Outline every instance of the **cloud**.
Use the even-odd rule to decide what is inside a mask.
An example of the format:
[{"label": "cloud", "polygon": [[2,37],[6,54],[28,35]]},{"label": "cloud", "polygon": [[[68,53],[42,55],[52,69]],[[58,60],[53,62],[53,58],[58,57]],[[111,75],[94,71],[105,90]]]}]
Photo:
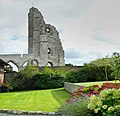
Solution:
[{"label": "cloud", "polygon": [[65,50],[65,57],[66,63],[70,63],[76,65],[84,65],[82,64],[87,63],[91,62],[91,61],[99,58],[102,57],[101,53],[95,52],[88,52],[83,50],[77,49],[67,49],[69,50]]},{"label": "cloud", "polygon": [[46,22],[51,24],[55,26],[60,33],[60,37],[62,41],[63,47],[65,51],[66,62],[71,62],[77,65],[81,64],[84,62],[88,62],[93,59],[100,57],[102,57],[113,52],[120,52],[120,46],[119,48],[120,40],[120,35],[119,31],[120,25],[119,20],[120,22],[120,17],[119,13],[120,9],[120,0],[64,0],[34,0],[36,1],[30,0],[0,0],[0,17],[1,15],[0,22],[0,53],[27,53],[27,47],[28,47],[27,43],[28,23],[27,25],[28,19],[27,15],[29,11],[29,9],[32,5],[32,1],[33,2],[35,8],[36,7],[41,11]]},{"label": "cloud", "polygon": [[68,59],[80,58],[85,55],[83,54],[82,50],[69,49],[67,50],[65,50],[65,58]]},{"label": "cloud", "polygon": [[110,44],[115,46],[119,46],[120,40],[119,39],[114,37],[114,39],[112,35],[111,37],[110,34],[103,33],[105,32],[101,29],[100,30],[98,29],[99,30],[94,30],[92,35],[92,39],[97,41],[107,43],[105,44]]}]

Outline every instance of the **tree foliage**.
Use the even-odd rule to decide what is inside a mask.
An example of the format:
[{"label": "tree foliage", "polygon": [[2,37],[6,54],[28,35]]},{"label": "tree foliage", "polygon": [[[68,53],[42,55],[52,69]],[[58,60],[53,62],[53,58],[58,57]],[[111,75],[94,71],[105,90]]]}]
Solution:
[{"label": "tree foliage", "polygon": [[19,72],[18,73],[19,76],[25,79],[28,78],[30,78],[36,74],[40,73],[39,72],[39,70],[36,66],[30,65],[26,67],[25,66],[24,70],[22,70]]},{"label": "tree foliage", "polygon": [[115,80],[116,82],[116,79],[120,79],[120,53],[114,52],[116,53],[113,53],[111,60],[111,66],[113,71],[112,74],[115,78]]}]

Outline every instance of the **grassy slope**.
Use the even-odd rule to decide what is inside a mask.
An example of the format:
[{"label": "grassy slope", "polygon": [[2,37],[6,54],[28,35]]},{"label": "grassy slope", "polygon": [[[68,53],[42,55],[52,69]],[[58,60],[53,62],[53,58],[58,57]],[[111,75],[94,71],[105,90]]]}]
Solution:
[{"label": "grassy slope", "polygon": [[[77,85],[86,86],[97,84],[100,86],[104,83],[107,83],[107,81],[100,81],[96,82],[88,82],[76,83]],[[110,84],[110,82],[115,83],[115,81],[108,81]],[[120,81],[117,80],[117,83],[120,83]]]},{"label": "grassy slope", "polygon": [[32,91],[18,92],[2,93],[0,93],[0,109],[15,109],[24,110],[45,111],[57,111],[57,110],[64,102],[68,97],[69,99],[70,94],[63,89],[62,88],[60,89],[41,90]]}]

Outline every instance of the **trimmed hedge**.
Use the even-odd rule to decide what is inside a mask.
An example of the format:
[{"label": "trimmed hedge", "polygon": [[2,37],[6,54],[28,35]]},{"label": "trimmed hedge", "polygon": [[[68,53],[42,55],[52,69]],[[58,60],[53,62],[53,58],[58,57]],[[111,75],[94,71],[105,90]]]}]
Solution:
[{"label": "trimmed hedge", "polygon": [[[82,67],[79,68],[79,70],[72,69],[66,70],[66,67],[61,69],[60,68],[54,69],[47,67],[46,67],[41,71],[38,70],[37,67],[31,66],[26,67],[26,68],[18,73],[18,76],[11,81],[10,80],[10,84],[13,86],[13,90],[26,90],[43,89],[49,89],[63,87],[65,81],[66,82],[76,83],[81,82],[89,82],[100,81],[104,81],[106,80],[105,71],[105,66],[98,66],[90,64],[87,64]],[[107,72],[108,80],[114,80],[114,77],[110,74],[112,73],[112,69],[108,66],[107,67]]]},{"label": "trimmed hedge", "polygon": [[[81,70],[74,71],[70,71],[67,75],[65,79],[65,81],[74,83],[81,82],[89,82],[100,81],[104,81],[106,80],[105,71],[105,67],[103,66],[99,66],[87,64],[85,65],[81,68],[79,69]],[[110,74],[112,73],[112,69],[108,66],[107,67],[107,72],[108,80],[114,80],[114,77]]]}]

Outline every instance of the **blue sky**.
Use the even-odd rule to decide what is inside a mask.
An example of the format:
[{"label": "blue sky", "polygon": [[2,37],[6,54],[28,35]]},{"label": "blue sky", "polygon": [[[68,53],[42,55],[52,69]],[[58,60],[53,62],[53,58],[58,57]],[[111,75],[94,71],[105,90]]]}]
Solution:
[{"label": "blue sky", "polygon": [[32,1],[34,6],[34,7],[38,8],[41,12],[43,15],[46,22],[51,24],[55,26],[60,33],[60,38],[62,42],[63,47],[65,51],[65,62],[67,63],[71,63],[75,65],[81,65],[85,63],[89,62],[95,59],[105,57],[105,55],[111,54],[114,52],[120,52],[120,0],[0,0],[0,17],[1,15],[0,22],[0,54],[13,54],[22,53],[20,54],[27,53],[28,44],[27,46],[28,29],[27,16],[29,9],[32,5]]}]

